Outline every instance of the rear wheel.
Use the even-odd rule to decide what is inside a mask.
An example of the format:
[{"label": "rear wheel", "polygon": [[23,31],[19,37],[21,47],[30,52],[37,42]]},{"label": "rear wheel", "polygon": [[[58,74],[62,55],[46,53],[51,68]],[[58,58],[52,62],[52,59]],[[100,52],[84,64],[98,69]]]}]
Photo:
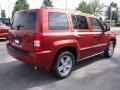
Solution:
[{"label": "rear wheel", "polygon": [[70,52],[67,51],[65,52],[60,53],[56,59],[56,62],[55,62],[53,70],[54,70],[54,73],[57,77],[63,79],[61,78],[65,78],[71,74],[69,73],[71,73],[74,66],[74,62],[75,62],[73,54]]},{"label": "rear wheel", "polygon": [[107,50],[104,51],[104,56],[107,57],[112,57],[112,56],[114,52],[114,47],[115,49],[114,42],[112,41],[110,41],[109,46],[108,44]]}]

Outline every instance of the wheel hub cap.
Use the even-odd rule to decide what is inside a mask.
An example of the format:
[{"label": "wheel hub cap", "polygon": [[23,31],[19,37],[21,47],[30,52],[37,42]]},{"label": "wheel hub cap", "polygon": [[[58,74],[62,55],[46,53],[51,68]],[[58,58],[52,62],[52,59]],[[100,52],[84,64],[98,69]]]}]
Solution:
[{"label": "wheel hub cap", "polygon": [[72,66],[72,58],[70,56],[66,55],[67,56],[63,56],[60,60],[59,64],[58,65],[58,69],[61,75],[63,75],[63,76],[68,74],[71,70]]}]

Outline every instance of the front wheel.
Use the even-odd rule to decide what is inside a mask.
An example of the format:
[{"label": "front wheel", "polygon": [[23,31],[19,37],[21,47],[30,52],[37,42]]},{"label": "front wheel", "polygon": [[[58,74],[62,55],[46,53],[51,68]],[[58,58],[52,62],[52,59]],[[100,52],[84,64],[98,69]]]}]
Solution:
[{"label": "front wheel", "polygon": [[75,62],[73,54],[71,52],[65,51],[67,52],[63,52],[59,54],[54,65],[54,69],[53,67],[54,73],[57,77],[62,79],[65,78],[71,74],[69,73],[71,73],[74,66],[74,62]]},{"label": "front wheel", "polygon": [[107,50],[104,51],[104,56],[107,57],[112,57],[112,54],[113,56],[115,46],[113,41],[110,41],[109,46],[108,44]]}]

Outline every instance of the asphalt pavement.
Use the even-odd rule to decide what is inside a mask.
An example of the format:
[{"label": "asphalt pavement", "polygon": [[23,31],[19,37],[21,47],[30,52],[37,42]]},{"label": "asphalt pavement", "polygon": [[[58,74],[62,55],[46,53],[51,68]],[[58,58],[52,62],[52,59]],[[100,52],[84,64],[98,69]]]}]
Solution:
[{"label": "asphalt pavement", "polygon": [[111,30],[116,32],[117,34],[117,46],[116,46],[114,54],[112,58],[105,58],[101,55],[85,60],[78,63],[75,68],[71,75],[68,78],[60,80],[53,76],[51,73],[40,70],[35,70],[33,66],[26,64],[17,60],[13,58],[7,53],[6,49],[6,45],[7,41],[3,40],[0,40],[0,90],[120,90],[120,29],[119,27],[117,28],[111,28]]}]

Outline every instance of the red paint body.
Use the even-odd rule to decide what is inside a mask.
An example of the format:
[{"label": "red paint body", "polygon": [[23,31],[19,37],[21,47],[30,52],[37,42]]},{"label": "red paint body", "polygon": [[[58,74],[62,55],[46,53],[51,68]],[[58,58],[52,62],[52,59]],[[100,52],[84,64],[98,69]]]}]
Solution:
[{"label": "red paint body", "polygon": [[[89,17],[93,17],[86,14],[79,14],[77,15],[82,15],[86,17],[87,19],[88,24],[89,28],[88,30],[77,30],[77,31],[73,29],[71,14],[76,13],[74,12],[69,11],[65,10],[51,9],[36,9],[34,10],[28,10],[28,12],[34,11],[37,12],[36,23],[36,29],[34,32],[33,30],[25,31],[21,29],[21,30],[12,30],[9,36],[9,43],[7,44],[7,48],[10,55],[21,61],[37,66],[45,70],[50,70],[54,62],[55,57],[58,51],[62,49],[62,48],[73,47],[77,50],[76,51],[77,61],[78,61],[84,58],[101,52],[105,50],[107,46],[109,41],[112,39],[116,40],[116,34],[110,31],[104,32],[92,30],[91,22],[90,21]],[[67,19],[69,24],[69,29],[67,30],[49,30],[48,25],[48,13],[51,12],[55,12],[64,13],[67,15]],[[40,34],[41,38],[41,43],[40,41],[41,46],[41,50],[36,52],[35,50],[34,52],[34,35],[36,34]],[[17,36],[22,39],[21,44],[19,45],[14,43],[14,37]]]},{"label": "red paint body", "polygon": [[9,31],[9,27],[7,26],[0,26],[0,38],[7,38],[8,36]]}]

